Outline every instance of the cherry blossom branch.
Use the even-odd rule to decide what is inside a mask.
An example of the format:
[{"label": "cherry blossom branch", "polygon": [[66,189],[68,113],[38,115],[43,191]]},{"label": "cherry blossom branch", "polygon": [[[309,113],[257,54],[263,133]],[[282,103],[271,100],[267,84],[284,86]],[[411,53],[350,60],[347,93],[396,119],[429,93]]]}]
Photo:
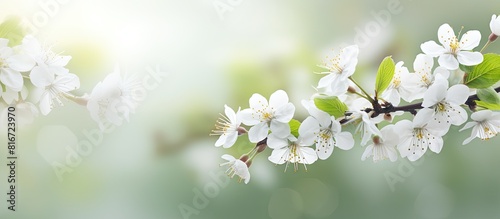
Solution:
[{"label": "cherry blossom branch", "polygon": [[[370,108],[363,110],[368,113],[373,111],[372,118],[377,116],[381,114],[386,114],[388,113],[400,111],[409,112],[415,115],[417,109],[423,109],[422,102],[403,106],[399,106],[395,107],[390,103],[379,104],[377,100],[376,102],[372,102],[372,104],[373,108]],[[469,96],[465,103],[470,109],[474,111],[476,105],[477,104],[473,101],[478,100],[478,96],[479,95],[475,94]],[[500,87],[494,89],[498,94],[500,91]]]}]

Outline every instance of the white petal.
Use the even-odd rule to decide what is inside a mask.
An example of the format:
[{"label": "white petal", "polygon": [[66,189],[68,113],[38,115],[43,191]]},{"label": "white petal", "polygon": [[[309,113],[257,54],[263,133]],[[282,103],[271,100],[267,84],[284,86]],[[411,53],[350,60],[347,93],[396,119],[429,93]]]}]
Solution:
[{"label": "white petal", "polygon": [[227,139],[226,137],[224,145],[223,147],[225,148],[229,148],[234,145],[234,144],[236,141],[238,136],[238,132],[236,131],[232,132],[231,132],[225,135],[227,135]]},{"label": "white petal", "polygon": [[278,109],[280,108],[289,102],[288,96],[286,92],[282,90],[277,90],[277,91],[273,93],[270,97],[269,102],[269,106],[274,109]]},{"label": "white petal", "polygon": [[500,16],[497,17],[496,15],[492,15],[492,17],[490,23],[490,28],[493,34],[498,35],[496,36],[500,36]]},{"label": "white petal", "polygon": [[442,46],[438,45],[435,41],[428,41],[420,45],[421,50],[426,54],[432,57],[436,57],[441,55],[445,53],[446,51],[446,49]]},{"label": "white petal", "polygon": [[302,122],[299,128],[299,136],[301,136],[302,143],[305,145],[311,145],[313,144],[316,137],[319,132],[320,128],[319,124],[317,120],[311,116],[309,116]]},{"label": "white petal", "polygon": [[233,161],[237,160],[232,156],[227,154],[225,154],[221,156],[221,158],[226,160],[230,162]]},{"label": "white petal", "polygon": [[438,103],[444,100],[446,96],[448,87],[447,84],[443,83],[433,83],[428,89],[425,93],[424,95],[424,99],[422,103],[423,108],[424,107],[432,107],[436,105]]},{"label": "white petal", "polygon": [[300,147],[299,149],[301,153],[302,158],[303,158],[300,163],[307,164],[311,164],[317,161],[318,157],[314,149],[313,149],[309,147]]},{"label": "white petal", "polygon": [[75,75],[75,74],[67,73],[69,74],[60,75],[56,76],[55,81],[54,79],[53,85],[63,92],[68,92],[79,88],[80,86],[80,82],[78,76]]},{"label": "white petal", "polygon": [[434,109],[424,108],[419,110],[413,120],[413,126],[416,127],[420,128],[422,127],[431,120],[434,116]]},{"label": "white petal", "polygon": [[397,161],[398,156],[395,148],[393,147],[388,147],[386,148],[387,150],[387,154],[391,162],[393,162]]},{"label": "white petal", "polygon": [[330,73],[320,79],[318,83],[318,88],[323,88],[331,86],[332,83],[335,79],[337,73]]},{"label": "white petal", "polygon": [[362,155],[361,159],[362,161],[366,160],[366,158],[373,155],[373,148],[374,148],[373,144],[369,145],[368,145]]},{"label": "white petal", "polygon": [[48,94],[44,94],[46,95],[42,95],[40,101],[39,105],[40,111],[42,114],[43,115],[48,115],[51,111],[53,107],[52,104],[52,100],[50,95]]},{"label": "white petal", "polygon": [[[471,128],[479,123],[476,122],[469,122],[465,124],[463,128],[459,130],[460,132],[467,129]],[[474,115],[473,113],[472,115]]]},{"label": "white petal", "polygon": [[225,134],[221,135],[218,139],[215,144],[216,147],[219,147],[225,144],[227,137],[227,136],[228,135]]},{"label": "white petal", "polygon": [[353,148],[354,144],[354,140],[352,134],[349,132],[342,132],[335,135],[335,146],[343,150],[349,150]]},{"label": "white petal", "polygon": [[54,58],[50,64],[54,66],[59,66],[63,67],[67,65],[68,63],[72,58],[71,56],[56,56],[58,57]]},{"label": "white petal", "polygon": [[427,126],[428,129],[431,129],[436,131],[436,132],[444,134],[447,133],[451,125],[451,118],[447,116],[451,115],[446,112],[441,112],[437,111],[439,112],[435,112],[433,117],[429,122]]},{"label": "white petal", "polygon": [[446,100],[449,102],[454,103],[460,105],[460,104],[464,104],[469,96],[469,88],[466,86],[462,84],[458,84],[449,88],[447,93]]},{"label": "white petal", "polygon": [[493,113],[491,110],[482,110],[480,111],[475,112],[471,115],[471,119],[473,119],[475,121],[483,121],[488,119],[492,117]]},{"label": "white petal", "polygon": [[285,163],[289,155],[289,151],[288,147],[283,147],[285,148],[275,149],[273,150],[271,154],[268,158],[269,161],[276,164],[281,164]]},{"label": "white petal", "polygon": [[469,143],[475,138],[476,138],[477,134],[478,134],[477,130],[477,126],[474,126],[474,127],[471,132],[471,136],[463,141],[463,145],[465,145]]},{"label": "white petal", "polygon": [[450,102],[450,106],[451,108],[448,113],[449,119],[451,124],[456,125],[460,125],[467,121],[468,116],[466,110],[458,105],[451,103]]},{"label": "white petal", "polygon": [[21,73],[17,71],[7,68],[1,68],[0,71],[0,80],[4,85],[17,92],[21,91],[22,88],[24,83]]},{"label": "white petal", "polygon": [[[6,87],[6,91],[1,95],[6,104],[11,104],[15,102],[13,101],[18,101],[19,99],[19,92],[15,91],[8,87]],[[1,91],[1,87],[0,85],[0,89]]]},{"label": "white petal", "polygon": [[241,111],[240,111],[238,115],[239,115],[239,119],[241,119],[242,123],[246,124],[244,125],[252,126],[257,124],[261,122],[260,121],[254,117],[255,113],[252,109],[245,109]]},{"label": "white petal", "polygon": [[480,42],[481,38],[481,36],[480,32],[476,30],[471,30],[473,31],[468,31],[462,35],[460,42],[460,49],[463,50],[472,50],[478,46]]},{"label": "white petal", "polygon": [[324,160],[328,158],[332,153],[334,149],[334,143],[332,138],[325,139],[318,136],[316,144],[316,152],[319,158],[319,159]]},{"label": "white petal", "polygon": [[349,84],[348,80],[342,80],[339,78],[338,80],[334,80],[331,85],[331,95],[336,96],[340,96],[338,95],[344,94],[346,93],[349,86]]},{"label": "white petal", "polygon": [[290,127],[288,123],[282,123],[275,120],[272,120],[270,125],[270,129],[273,134],[280,138],[287,138],[290,134]]},{"label": "white petal", "polygon": [[5,60],[7,61],[10,68],[16,70],[16,71],[25,72],[29,71],[34,67],[35,63],[35,61],[30,57],[26,55],[14,55]]},{"label": "white petal", "polygon": [[280,122],[284,123],[288,123],[293,118],[295,111],[295,106],[291,103],[286,103],[286,104],[277,109],[274,113],[274,119]]},{"label": "white petal", "polygon": [[30,79],[33,85],[37,86],[35,87],[43,88],[51,84],[54,80],[54,75],[50,73],[46,67],[37,66],[33,68],[30,74]]},{"label": "white petal", "polygon": [[441,66],[438,66],[434,71],[434,77],[441,77],[445,79],[448,79],[450,74],[450,71],[445,68]]},{"label": "white petal", "polygon": [[429,144],[429,149],[434,152],[436,153],[440,153],[441,149],[442,151],[443,143],[443,139],[439,136],[431,135],[429,139],[428,138]]},{"label": "white petal", "polygon": [[268,148],[275,149],[284,147],[288,145],[288,139],[286,138],[280,138],[275,135],[276,134],[270,133],[267,140],[267,145],[270,147]]},{"label": "white petal", "polygon": [[261,123],[254,125],[256,126],[251,127],[248,133],[248,135],[250,142],[255,143],[256,143],[264,139],[268,136],[269,128],[267,124],[268,123],[263,122]]},{"label": "white petal", "polygon": [[455,57],[451,54],[444,54],[440,56],[438,60],[439,64],[447,69],[452,70],[458,69],[459,65],[459,63]]},{"label": "white petal", "polygon": [[323,127],[328,127],[331,123],[330,115],[327,113],[323,111],[318,109],[314,104],[315,103],[311,103],[307,109],[310,115],[314,117],[318,121],[322,128]]},{"label": "white petal", "polygon": [[233,109],[226,105],[224,105],[225,110],[225,114],[228,119],[232,122],[234,122],[236,119],[236,114]]},{"label": "white petal", "polygon": [[483,55],[479,52],[460,51],[457,55],[457,56],[459,63],[460,63],[467,66],[472,66],[480,64],[483,60]]},{"label": "white petal", "polygon": [[438,30],[438,39],[443,46],[448,49],[450,48],[450,43],[452,39],[453,41],[455,37],[456,38],[454,31],[449,24],[445,23],[446,24],[441,25]]},{"label": "white petal", "polygon": [[261,95],[256,93],[254,94],[253,94],[249,100],[249,105],[251,109],[255,112],[263,110],[268,107],[268,100]]}]

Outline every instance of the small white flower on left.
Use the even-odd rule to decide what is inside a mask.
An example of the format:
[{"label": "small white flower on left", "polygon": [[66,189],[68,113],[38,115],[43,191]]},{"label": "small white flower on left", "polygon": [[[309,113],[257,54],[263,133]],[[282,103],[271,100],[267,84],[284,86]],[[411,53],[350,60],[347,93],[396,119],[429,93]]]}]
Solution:
[{"label": "small white flower on left", "polygon": [[220,164],[220,166],[229,166],[228,170],[225,172],[229,175],[228,176],[232,178],[236,175],[240,177],[240,181],[243,180],[247,185],[250,179],[250,175],[248,167],[246,163],[238,159],[237,159],[230,155],[226,154],[225,154],[221,156],[223,157],[222,158],[228,161],[228,162]]},{"label": "small white flower on left", "polygon": [[220,135],[220,136],[214,145],[218,147],[222,146],[226,148],[233,146],[236,141],[240,131],[245,131],[241,126],[241,121],[238,117],[240,109],[235,113],[233,109],[226,105],[225,106],[225,116],[221,114],[221,118],[217,119],[217,124],[215,125],[216,129],[212,131],[211,135]]}]

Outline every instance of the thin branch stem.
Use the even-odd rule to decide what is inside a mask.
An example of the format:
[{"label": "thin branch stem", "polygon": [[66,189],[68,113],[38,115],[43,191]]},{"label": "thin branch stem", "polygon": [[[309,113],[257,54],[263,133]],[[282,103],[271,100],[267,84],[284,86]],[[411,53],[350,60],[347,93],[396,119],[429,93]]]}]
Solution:
[{"label": "thin branch stem", "polygon": [[[399,111],[403,111],[413,113],[411,114],[416,114],[416,110],[424,108],[423,107],[421,102],[417,103],[403,106],[399,106],[395,107],[390,104],[383,105],[381,108],[377,109],[376,108],[372,109],[367,109],[370,113],[370,111],[374,111],[372,117],[379,116],[377,115],[384,114]],[[479,99],[478,98],[477,94],[475,94],[469,96],[465,103],[472,110],[474,110],[475,106],[476,105],[474,101]],[[498,94],[500,91],[500,87],[494,89]]]},{"label": "thin branch stem", "polygon": [[480,51],[480,53],[482,53],[484,49],[485,50],[491,43],[491,42],[492,41],[488,40],[485,45],[484,45]]},{"label": "thin branch stem", "polygon": [[376,102],[375,101],[360,85],[351,77],[348,78],[365,94],[367,99],[372,103]]}]

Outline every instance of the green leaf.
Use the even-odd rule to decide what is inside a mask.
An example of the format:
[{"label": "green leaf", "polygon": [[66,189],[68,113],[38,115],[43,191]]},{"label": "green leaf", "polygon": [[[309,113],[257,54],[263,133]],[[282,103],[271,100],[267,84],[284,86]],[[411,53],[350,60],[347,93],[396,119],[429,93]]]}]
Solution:
[{"label": "green leaf", "polygon": [[298,120],[294,119],[292,119],[289,123],[290,128],[291,132],[291,134],[298,138],[299,137],[299,133],[298,131],[301,124]]},{"label": "green leaf", "polygon": [[20,19],[16,17],[8,17],[5,21],[0,24],[0,38],[4,38],[9,40],[9,46],[14,46],[19,45],[24,37],[25,33],[21,25]]},{"label": "green leaf", "polygon": [[327,113],[332,116],[336,117],[336,118],[344,116],[345,112],[349,109],[348,108],[345,103],[341,101],[336,97],[329,97],[327,98],[316,98],[315,97],[314,102],[317,108]]},{"label": "green leaf", "polygon": [[478,104],[476,105],[490,110],[500,110],[500,104],[489,103],[482,101],[477,101],[476,99],[475,103]]},{"label": "green leaf", "polygon": [[467,66],[460,64],[459,66],[462,71],[466,73],[468,73],[472,72],[475,66]]},{"label": "green leaf", "polygon": [[466,75],[464,82],[468,87],[473,88],[487,88],[491,86],[500,80],[500,55],[489,53],[491,54],[485,54],[483,62],[476,66],[474,68],[470,73]]},{"label": "green leaf", "polygon": [[390,84],[393,78],[395,71],[395,65],[394,61],[391,57],[390,55],[383,60],[379,67],[376,78],[375,87],[376,96],[377,96],[383,92]]},{"label": "green leaf", "polygon": [[477,95],[480,100],[487,103],[498,104],[500,104],[500,97],[496,91],[491,87],[490,88],[482,89],[478,89],[477,91]]}]

